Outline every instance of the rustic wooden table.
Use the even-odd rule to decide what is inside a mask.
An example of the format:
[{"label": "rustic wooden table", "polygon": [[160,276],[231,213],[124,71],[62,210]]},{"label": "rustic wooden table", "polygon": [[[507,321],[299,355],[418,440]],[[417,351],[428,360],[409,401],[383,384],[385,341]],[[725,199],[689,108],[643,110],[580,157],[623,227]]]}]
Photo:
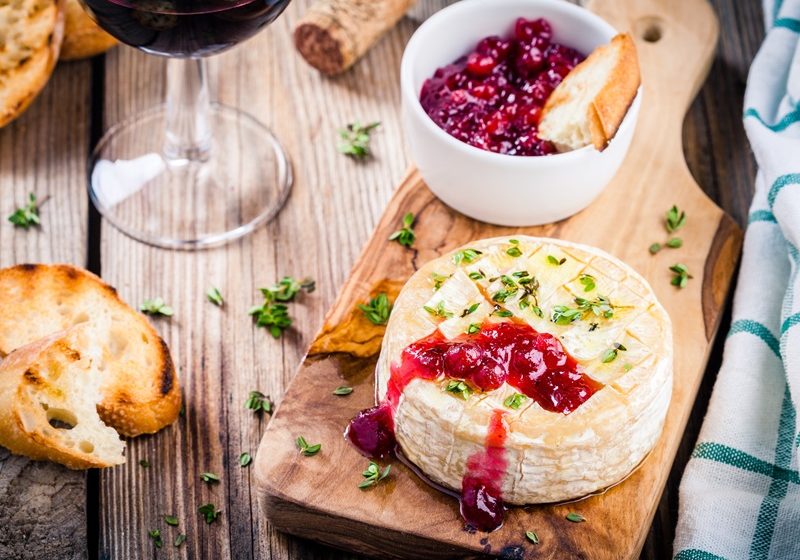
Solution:
[{"label": "rustic wooden table", "polygon": [[[0,225],[0,266],[29,262],[69,262],[88,267],[117,287],[125,299],[136,306],[146,298],[161,296],[176,309],[173,319],[154,321],[171,348],[184,387],[185,415],[162,433],[129,441],[126,465],[101,472],[73,472],[54,465],[30,462],[0,449],[0,558],[63,559],[203,558],[344,559],[353,556],[276,533],[267,524],[254,499],[251,471],[238,465],[240,452],[255,452],[269,416],[259,417],[243,407],[249,391],[259,389],[278,402],[305,350],[408,164],[399,117],[398,67],[404,44],[420,21],[448,2],[444,0],[424,0],[353,69],[338,79],[324,79],[294,53],[290,30],[310,1],[296,0],[277,22],[253,41],[211,61],[214,92],[218,101],[249,110],[274,128],[294,160],[295,186],[288,203],[275,221],[239,243],[207,252],[178,254],[137,244],[101,221],[87,200],[84,165],[92,146],[107,127],[162,100],[164,61],[123,47],[95,60],[60,65],[42,96],[20,120],[0,132],[0,218],[8,215],[32,192],[50,198],[43,208],[41,230],[18,231],[3,219]],[[760,1],[712,0],[721,22],[720,46],[708,80],[685,121],[684,147],[691,171],[709,195],[743,225],[747,215],[755,169],[741,124],[742,100],[747,70],[763,35]],[[678,482],[699,430],[719,362],[718,343],[643,553],[642,558],[669,558],[676,519]],[[292,308],[296,326],[278,341],[253,325],[246,311],[258,298],[258,289],[285,275],[310,276],[317,280],[317,291]],[[382,126],[374,141],[375,159],[360,164],[335,153],[336,129],[353,120],[381,120]],[[205,525],[196,509],[209,501],[224,511],[219,523]],[[223,309],[207,304],[204,293],[214,284],[227,298]],[[166,546],[157,552],[147,531],[160,527]],[[221,484],[207,485],[198,479],[204,470],[222,474]],[[181,526],[172,529],[163,522],[163,515],[177,515]],[[174,548],[171,541],[181,532],[189,537],[181,548]]]}]

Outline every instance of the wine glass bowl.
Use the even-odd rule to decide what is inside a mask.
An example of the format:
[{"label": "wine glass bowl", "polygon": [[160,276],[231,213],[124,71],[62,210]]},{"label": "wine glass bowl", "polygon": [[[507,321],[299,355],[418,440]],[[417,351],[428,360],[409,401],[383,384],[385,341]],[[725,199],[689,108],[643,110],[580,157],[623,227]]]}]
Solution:
[{"label": "wine glass bowl", "polygon": [[175,57],[189,57],[206,56],[219,53],[249,38],[278,17],[288,4],[288,0],[84,0],[84,6],[97,23],[110,34],[122,42],[151,54]]},{"label": "wine glass bowl", "polygon": [[215,246],[242,237],[275,216],[287,199],[293,181],[290,161],[277,137],[256,118],[240,110],[210,102],[205,57],[219,53],[253,36],[279,16],[290,0],[81,0],[91,17],[105,30],[125,44],[151,54],[167,57],[166,102],[111,127],[96,146],[89,164],[89,194],[96,208],[110,224],[139,241],[166,248],[193,249]]}]

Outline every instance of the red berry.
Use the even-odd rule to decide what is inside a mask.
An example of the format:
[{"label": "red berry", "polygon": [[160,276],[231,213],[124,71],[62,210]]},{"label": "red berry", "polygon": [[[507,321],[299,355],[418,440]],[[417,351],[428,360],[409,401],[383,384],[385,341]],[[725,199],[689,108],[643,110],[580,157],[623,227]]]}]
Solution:
[{"label": "red berry", "polygon": [[485,77],[489,75],[497,64],[497,60],[493,57],[488,55],[484,55],[477,53],[471,53],[467,58],[467,64],[466,68],[469,73],[477,77]]},{"label": "red berry", "polygon": [[456,343],[449,347],[444,354],[444,360],[445,372],[448,377],[465,378],[480,365],[482,357],[482,353],[480,349],[477,345],[470,343]]},{"label": "red berry", "polygon": [[535,73],[543,67],[545,60],[543,52],[536,47],[530,46],[522,46],[518,52],[515,59],[515,67],[522,77],[528,77]]},{"label": "red berry", "polygon": [[486,100],[490,99],[495,96],[496,92],[496,88],[490,84],[484,83],[477,85],[470,90],[470,93],[474,96],[478,98]]}]

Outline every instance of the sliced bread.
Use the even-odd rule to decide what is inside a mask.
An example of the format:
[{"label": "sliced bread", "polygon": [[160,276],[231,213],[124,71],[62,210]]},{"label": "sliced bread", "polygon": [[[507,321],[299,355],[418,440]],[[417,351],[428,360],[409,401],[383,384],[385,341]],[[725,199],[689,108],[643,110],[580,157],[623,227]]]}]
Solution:
[{"label": "sliced bread", "polygon": [[79,60],[101,54],[117,44],[117,40],[101,29],[89,16],[81,6],[78,0],[66,0],[66,16],[64,38],[61,50],[60,60]]},{"label": "sliced bread", "polygon": [[46,84],[58,58],[63,35],[64,19],[62,0],[0,0],[0,128],[13,120],[27,108]]},{"label": "sliced bread", "polygon": [[96,408],[104,375],[103,368],[103,349],[93,323],[83,323],[66,331],[57,333],[17,349],[0,362],[0,444],[13,452],[38,460],[50,460],[74,469],[109,467],[126,462],[123,456],[124,445],[116,431],[102,422]]},{"label": "sliced bread", "polygon": [[592,145],[599,150],[603,150],[614,136],[634,99],[640,84],[640,73],[635,43],[629,34],[618,34],[610,42],[596,49],[569,73],[549,97],[543,109],[538,130],[539,137],[551,141],[559,151],[564,152]]},{"label": "sliced bread", "polygon": [[89,272],[69,265],[36,265],[26,264],[0,270],[0,353],[0,357],[41,338],[82,323],[107,321],[108,332],[103,345],[105,366],[98,411],[103,421],[125,436],[153,433],[172,423],[177,418],[181,405],[180,388],[168,348],[144,316],[131,308],[118,297],[116,290]]}]

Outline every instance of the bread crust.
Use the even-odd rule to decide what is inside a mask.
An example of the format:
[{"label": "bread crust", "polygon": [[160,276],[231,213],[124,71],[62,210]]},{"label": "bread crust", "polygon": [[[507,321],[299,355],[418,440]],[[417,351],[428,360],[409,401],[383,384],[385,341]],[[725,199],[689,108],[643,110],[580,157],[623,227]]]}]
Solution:
[{"label": "bread crust", "polygon": [[[587,107],[586,119],[590,133],[592,146],[602,151],[615,135],[635,97],[641,82],[639,65],[635,44],[629,33],[615,35],[609,44],[599,47],[569,73],[549,97],[543,109],[540,122],[544,122],[550,112],[563,105],[572,102],[574,83],[582,79],[583,74],[591,70],[592,66],[615,51],[616,61],[604,84]],[[540,137],[550,140],[555,140],[545,127],[540,127]]]},{"label": "bread crust", "polygon": [[593,145],[599,150],[603,150],[615,135],[636,95],[641,82],[640,77],[640,71],[635,44],[630,34],[619,34],[612,39],[610,46],[618,50],[618,60],[608,80],[590,106],[588,115]]},{"label": "bread crust", "polygon": [[60,59],[66,61],[77,60],[92,57],[105,52],[117,44],[117,40],[97,26],[77,0],[66,0],[66,13],[64,37]]},{"label": "bread crust", "polygon": [[[36,460],[47,460],[59,463],[72,469],[105,468],[124,462],[120,454],[116,460],[104,460],[97,455],[83,450],[77,445],[66,446],[58,434],[58,430],[47,424],[44,411],[33,395],[41,393],[59,396],[60,391],[40,370],[44,362],[52,362],[59,356],[68,364],[78,362],[82,358],[80,352],[75,348],[73,336],[79,327],[74,327],[71,332],[60,332],[36,341],[16,350],[0,363],[0,443],[14,453]],[[81,384],[83,380],[75,379],[72,383]],[[119,453],[123,446],[119,441]],[[27,427],[23,415],[27,416]],[[100,429],[111,430],[104,426]]]},{"label": "bread crust", "polygon": [[64,26],[64,4],[66,0],[52,0],[52,4],[39,16],[43,19],[36,25],[44,25],[48,30],[47,39],[44,44],[38,45],[35,51],[15,68],[9,71],[0,71],[0,129],[14,120],[25,111],[45,86],[51,75],[58,59],[63,38]]},{"label": "bread crust", "polygon": [[111,320],[106,376],[101,389],[102,401],[96,406],[102,420],[123,435],[130,436],[156,432],[175,421],[181,408],[181,396],[178,378],[167,346],[146,318],[123,302],[114,289],[92,273],[70,265],[23,264],[0,270],[0,293],[5,295],[0,302],[0,357],[43,337],[105,313]]}]

